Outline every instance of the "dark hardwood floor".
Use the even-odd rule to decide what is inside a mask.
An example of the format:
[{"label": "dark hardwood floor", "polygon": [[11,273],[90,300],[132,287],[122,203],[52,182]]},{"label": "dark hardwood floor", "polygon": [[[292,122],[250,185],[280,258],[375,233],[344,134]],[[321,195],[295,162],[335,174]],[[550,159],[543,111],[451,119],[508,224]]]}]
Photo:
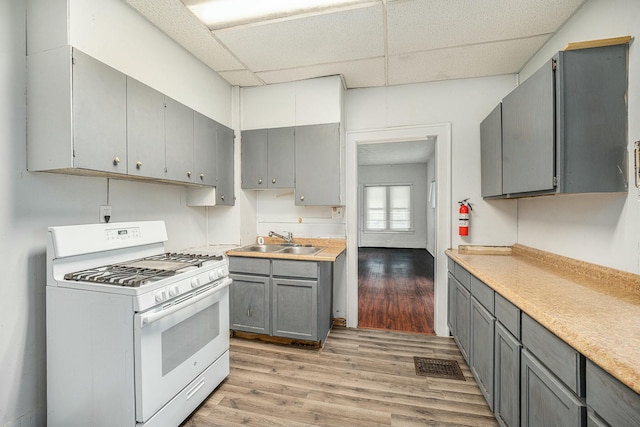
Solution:
[{"label": "dark hardwood floor", "polygon": [[434,288],[434,258],[424,249],[368,248],[358,248],[358,327],[420,333],[434,334],[433,324]]}]

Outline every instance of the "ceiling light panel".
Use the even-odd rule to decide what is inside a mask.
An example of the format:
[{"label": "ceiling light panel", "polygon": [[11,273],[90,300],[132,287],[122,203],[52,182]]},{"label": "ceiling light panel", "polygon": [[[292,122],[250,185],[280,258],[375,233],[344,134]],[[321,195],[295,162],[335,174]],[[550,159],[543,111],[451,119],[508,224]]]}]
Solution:
[{"label": "ceiling light panel", "polygon": [[384,30],[382,24],[382,7],[379,2],[373,5],[295,19],[272,22],[268,24],[237,27],[214,32],[217,38],[236,54],[236,57],[256,73],[264,71],[286,69],[379,57],[384,56]]},{"label": "ceiling light panel", "polygon": [[521,38],[555,32],[575,11],[585,0],[437,0],[388,1],[388,43],[390,55],[502,40]]},{"label": "ceiling light panel", "polygon": [[371,2],[371,0],[251,0],[183,0],[184,4],[206,25],[212,30],[293,16],[302,14],[322,12],[335,8],[349,6]]}]

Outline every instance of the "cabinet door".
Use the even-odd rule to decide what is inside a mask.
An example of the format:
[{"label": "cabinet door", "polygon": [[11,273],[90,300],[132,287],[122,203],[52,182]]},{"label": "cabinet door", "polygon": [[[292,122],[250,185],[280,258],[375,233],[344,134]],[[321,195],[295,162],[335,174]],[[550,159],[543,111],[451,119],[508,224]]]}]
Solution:
[{"label": "cabinet door", "polygon": [[73,50],[73,84],[72,88],[73,108],[74,167],[77,168],[124,174],[127,168],[126,145],[126,76],[83,53],[77,50]]},{"label": "cabinet door", "polygon": [[494,412],[499,423],[504,427],[517,427],[520,423],[520,356],[522,345],[500,322],[496,322],[495,327],[495,336],[494,369],[495,373],[494,382]]},{"label": "cabinet door", "polygon": [[168,97],[165,97],[165,139],[166,161],[165,167],[166,171],[165,178],[171,180],[185,182],[193,182],[194,158],[194,114],[193,110],[182,104]]},{"label": "cabinet door", "polygon": [[268,130],[268,138],[267,173],[268,181],[267,185],[271,188],[294,188],[294,127],[286,127],[284,128],[276,128]]},{"label": "cabinet door", "polygon": [[127,77],[127,150],[128,174],[139,176],[157,178],[161,179],[165,177],[165,171],[164,104],[164,95],[134,79]]},{"label": "cabinet door", "polygon": [[536,426],[545,427],[582,427],[586,420],[586,408],[582,402],[563,384],[540,363],[531,353],[524,349],[522,353],[521,382],[521,426],[526,427],[532,427]]},{"label": "cabinet door", "polygon": [[495,319],[487,309],[474,298],[472,296],[471,301],[470,366],[471,370],[490,408],[493,410],[494,352],[494,335]]},{"label": "cabinet door", "polygon": [[456,329],[456,333],[455,338],[463,356],[468,363],[470,362],[469,354],[470,346],[470,324],[471,296],[469,291],[459,283],[456,283],[455,310],[456,317],[455,321]]},{"label": "cabinet door", "polygon": [[244,189],[267,189],[267,142],[268,132],[265,128],[256,130],[242,131],[241,150],[241,187]]},{"label": "cabinet door", "polygon": [[482,197],[492,197],[503,195],[502,152],[502,104],[500,104],[480,123],[481,144],[481,193]]},{"label": "cabinet door", "polygon": [[269,297],[270,281],[269,277],[242,275],[231,275],[233,282],[230,288],[230,305],[231,329],[261,334],[270,334],[270,319],[269,317],[270,301]]},{"label": "cabinet door", "polygon": [[234,181],[234,134],[233,130],[217,123],[216,160],[216,205],[227,205],[231,206],[235,204]]},{"label": "cabinet door", "polygon": [[317,294],[317,281],[311,280],[285,279],[273,277],[272,334],[276,336],[309,340],[318,340],[317,309],[318,305]]},{"label": "cabinet door", "polygon": [[341,204],[340,189],[340,142],[339,123],[301,126],[295,128],[295,205],[318,205],[333,206]]},{"label": "cabinet door", "polygon": [[456,290],[456,282],[452,274],[448,272],[448,304],[447,323],[450,330],[452,336],[456,336],[455,322],[456,314],[456,306],[455,302]]},{"label": "cabinet door", "polygon": [[555,142],[554,125],[555,121],[554,96],[554,78],[551,60],[504,98],[502,104],[503,154],[503,190],[505,194],[530,192],[549,191],[554,190],[555,162]]},{"label": "cabinet door", "polygon": [[216,182],[216,143],[217,133],[215,121],[197,112],[194,112],[194,147],[195,183],[211,186],[215,186]]}]

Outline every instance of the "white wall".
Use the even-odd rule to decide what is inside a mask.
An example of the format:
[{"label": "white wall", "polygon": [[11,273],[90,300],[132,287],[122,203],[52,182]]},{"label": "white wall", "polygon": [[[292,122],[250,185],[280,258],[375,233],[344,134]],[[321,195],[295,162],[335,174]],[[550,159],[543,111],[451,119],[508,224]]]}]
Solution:
[{"label": "white wall", "polygon": [[[346,101],[347,133],[444,123],[451,123],[451,165],[444,165],[451,175],[451,187],[438,191],[438,199],[443,196],[442,191],[450,191],[450,217],[451,229],[442,221],[437,222],[438,231],[451,234],[451,246],[456,247],[461,244],[510,245],[516,242],[516,202],[512,200],[486,202],[482,200],[480,192],[480,139],[479,124],[501,99],[515,87],[516,82],[515,75],[448,81],[381,88],[348,90]],[[445,247],[439,246],[435,255],[436,259],[435,308],[435,332],[442,335],[449,333],[446,324],[446,264],[443,253]],[[470,234],[466,239],[457,235],[457,201],[468,197],[473,204]],[[352,294],[358,277],[349,271],[349,307],[354,304]],[[347,169],[357,168],[354,160],[354,164],[347,162]],[[347,152],[354,149],[348,145]],[[350,312],[347,319],[354,318]],[[436,155],[440,158],[437,147]],[[439,163],[436,168],[444,166]]]},{"label": "white wall", "polygon": [[378,233],[364,231],[364,220],[359,221],[359,247],[425,248],[427,237],[427,220],[426,216],[428,191],[427,172],[427,164],[417,164],[385,165],[358,166],[359,194],[358,216],[362,219],[364,206],[363,199],[363,186],[369,184],[379,185],[394,184],[412,184],[413,198],[412,214],[413,222],[413,229],[408,232],[401,232],[397,233],[389,232]]},{"label": "white wall", "polygon": [[[205,208],[186,207],[186,192],[185,187],[30,172],[26,171],[25,53],[26,49],[25,24],[26,0],[0,1],[0,150],[3,154],[0,160],[0,262],[4,278],[0,283],[0,426],[43,426],[46,422],[45,270],[47,226],[97,222],[99,205],[109,202],[113,207],[113,221],[164,219],[170,236],[166,249],[175,250],[207,243],[207,212]],[[72,39],[84,50],[202,112],[227,125],[231,124],[231,89],[219,77],[181,49],[119,0],[94,0],[90,2],[74,0],[75,10],[74,21],[84,24],[74,30]]]},{"label": "white wall", "polygon": [[[633,179],[633,141],[640,140],[640,46],[637,39],[629,47],[628,130],[630,153],[629,179],[630,187],[628,194],[600,195],[567,195],[522,199],[518,201],[518,243],[570,257],[611,267],[634,273],[640,273],[640,196]],[[521,81],[528,77],[556,52],[564,48],[566,43],[629,35],[638,38],[640,28],[640,2],[636,0],[589,0],[573,17],[540,51],[521,72]]]}]

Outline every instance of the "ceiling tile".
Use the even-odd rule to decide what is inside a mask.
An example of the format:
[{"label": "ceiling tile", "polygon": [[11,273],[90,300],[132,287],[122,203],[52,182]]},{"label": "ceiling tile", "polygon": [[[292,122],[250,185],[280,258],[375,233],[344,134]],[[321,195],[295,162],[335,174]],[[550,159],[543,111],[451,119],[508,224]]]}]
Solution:
[{"label": "ceiling tile", "polygon": [[271,84],[301,80],[333,75],[342,75],[347,88],[379,87],[385,85],[385,62],[383,57],[369,59],[337,63],[316,65],[305,67],[260,72],[256,74],[267,84]]},{"label": "ceiling tile", "polygon": [[551,35],[544,35],[523,39],[427,51],[390,56],[388,69],[390,85],[475,77],[515,73],[519,72],[527,61],[548,39]]},{"label": "ceiling tile", "polygon": [[374,4],[320,15],[315,15],[286,20],[272,21],[268,23],[217,31],[213,32],[242,62],[255,72],[301,67],[316,64],[332,63],[384,56],[384,32],[382,22],[383,9],[381,3]]},{"label": "ceiling tile", "polygon": [[235,70],[245,67],[213,37],[207,27],[192,14],[180,0],[125,0],[129,5],[162,31],[215,71]]},{"label": "ceiling tile", "polygon": [[397,0],[388,2],[387,20],[388,24],[388,45],[389,55],[471,44],[520,38],[555,32],[575,11],[585,0],[437,0]]},{"label": "ceiling tile", "polygon": [[233,70],[229,71],[222,71],[218,74],[230,84],[234,86],[248,87],[255,86],[260,86],[266,84],[254,74],[247,70]]}]

